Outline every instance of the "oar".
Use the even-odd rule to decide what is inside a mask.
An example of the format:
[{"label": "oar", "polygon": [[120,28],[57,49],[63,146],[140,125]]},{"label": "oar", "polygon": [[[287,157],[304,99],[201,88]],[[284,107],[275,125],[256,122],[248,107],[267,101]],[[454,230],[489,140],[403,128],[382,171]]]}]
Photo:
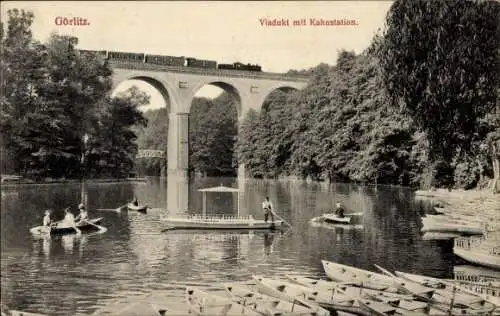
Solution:
[{"label": "oar", "polygon": [[376,264],[373,265],[378,269],[384,274],[388,276],[397,278],[397,276],[386,269]]},{"label": "oar", "polygon": [[363,214],[363,212],[356,212],[354,213],[349,213],[343,215],[345,216],[362,216]]},{"label": "oar", "polygon": [[84,220],[84,222],[99,229],[101,231],[107,231],[107,228],[104,227],[93,223],[86,220]]},{"label": "oar", "polygon": [[114,208],[99,208],[95,210],[99,211],[108,211],[121,212],[122,209],[126,207],[127,207],[128,204],[124,204],[126,205],[123,205],[119,207],[112,209]]},{"label": "oar", "polygon": [[117,208],[116,209],[117,212],[120,212],[124,207],[125,209],[128,205],[128,203],[126,204],[121,206]]},{"label": "oar", "polygon": [[74,227],[73,225],[73,228],[79,236],[80,234],[81,236],[81,230],[76,227],[76,223]]},{"label": "oar", "polygon": [[292,224],[291,226],[288,222],[278,215],[271,209],[272,214],[278,218],[278,219],[283,221],[284,223],[288,225],[291,230],[292,226]]}]

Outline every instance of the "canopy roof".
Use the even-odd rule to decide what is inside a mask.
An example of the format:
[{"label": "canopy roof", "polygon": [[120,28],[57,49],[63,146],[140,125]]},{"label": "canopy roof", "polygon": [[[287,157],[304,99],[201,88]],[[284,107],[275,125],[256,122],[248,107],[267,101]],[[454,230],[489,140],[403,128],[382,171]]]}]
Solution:
[{"label": "canopy roof", "polygon": [[230,187],[226,187],[221,185],[217,187],[215,187],[200,189],[197,191],[204,192],[240,192],[239,189]]}]

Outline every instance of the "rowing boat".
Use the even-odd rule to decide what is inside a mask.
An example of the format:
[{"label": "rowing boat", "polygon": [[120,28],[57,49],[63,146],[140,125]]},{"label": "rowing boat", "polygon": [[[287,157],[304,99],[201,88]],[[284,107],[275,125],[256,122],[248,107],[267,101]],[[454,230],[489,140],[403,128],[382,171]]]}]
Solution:
[{"label": "rowing boat", "polygon": [[434,295],[434,290],[413,282],[407,282],[401,279],[362,269],[323,260],[322,261],[323,267],[328,277],[334,280],[342,282],[361,281],[362,283],[362,287],[383,291],[405,294],[414,295],[424,300],[430,299]]},{"label": "rowing boat", "polygon": [[325,213],[319,218],[326,222],[344,224],[349,224],[351,221],[351,217],[346,216],[342,217],[340,217],[334,214],[330,213]]},{"label": "rowing boat", "polygon": [[264,278],[260,276],[252,276],[252,277],[256,284],[256,288],[260,293],[297,304],[300,304],[314,310],[318,316],[326,316],[330,315],[330,312],[319,305],[318,302],[308,298],[311,291],[305,287],[300,288],[289,286],[292,285],[288,282],[284,282],[277,280],[273,280],[268,278]]},{"label": "rowing boat", "polygon": [[479,282],[471,282],[460,280],[450,280],[450,282],[457,286],[462,292],[470,293],[478,296],[485,300],[494,304],[498,307],[500,307],[500,286],[496,284],[485,283]]},{"label": "rowing boat", "polygon": [[345,283],[323,280],[318,280],[306,277],[286,276],[291,280],[301,285],[310,287],[316,291],[329,292],[340,289],[349,297],[356,297],[387,303],[395,307],[399,307],[402,309],[412,312],[419,312],[423,313],[428,311],[429,305],[428,303],[415,301],[412,295],[407,295],[395,293],[380,291],[354,286],[353,284],[346,282]]},{"label": "rowing boat", "polygon": [[470,262],[484,266],[500,270],[500,246],[493,243],[489,243],[488,241],[481,238],[456,238],[454,241],[454,246],[453,250],[454,254]]},{"label": "rowing boat", "polygon": [[137,205],[137,206],[132,203],[130,203],[127,205],[127,209],[130,211],[136,211],[142,213],[147,213],[148,205]]},{"label": "rowing boat", "polygon": [[[440,313],[446,312],[449,315],[490,315],[496,307],[493,303],[482,300],[478,300],[477,296],[475,296],[471,299],[469,295],[463,295],[466,291],[455,293],[461,289],[457,288],[452,292],[440,289],[432,288],[434,289],[434,293],[432,297],[424,300],[431,304],[432,312],[436,313],[432,310],[440,310]],[[394,278],[398,278],[398,277],[385,269],[375,264],[375,266],[388,276]],[[420,284],[409,278],[400,278],[398,279],[402,279],[415,284]],[[400,272],[397,273],[401,276]]]},{"label": "rowing boat", "polygon": [[190,313],[197,315],[204,315],[208,316],[215,315],[222,315],[226,316],[235,315],[242,315],[257,316],[261,314],[250,308],[233,301],[231,298],[215,295],[204,291],[194,287],[186,287],[186,298]]},{"label": "rowing boat", "polygon": [[263,315],[267,315],[271,316],[276,315],[281,315],[285,314],[289,316],[316,316],[316,311],[303,305],[271,297],[254,291],[250,287],[238,284],[225,284],[224,286],[226,291],[236,302],[253,309],[257,312]]},{"label": "rowing boat", "polygon": [[[54,235],[61,234],[76,233],[75,229],[71,226],[66,225],[63,221],[58,221],[50,228],[46,226],[38,226],[30,229],[31,234],[49,234]],[[95,226],[102,221],[102,217],[95,218],[84,222],[79,222],[75,225],[78,229],[82,231],[86,231],[98,229],[99,228]]]},{"label": "rowing boat", "polygon": [[485,229],[484,224],[476,222],[463,221],[447,220],[446,219],[440,220],[436,220],[432,218],[426,218],[425,216],[422,220],[423,226],[421,229],[422,232],[431,232],[452,233],[474,235],[479,235],[483,234]]},{"label": "rowing boat", "polygon": [[[421,275],[395,271],[396,275],[407,280],[418,283],[425,286],[430,287],[435,289],[435,293],[433,297],[433,300],[439,303],[449,305],[453,302],[456,305],[461,305],[464,307],[468,307],[472,309],[494,310],[495,305],[478,296],[462,291],[456,286],[448,281]],[[455,294],[454,291],[458,291]]]}]

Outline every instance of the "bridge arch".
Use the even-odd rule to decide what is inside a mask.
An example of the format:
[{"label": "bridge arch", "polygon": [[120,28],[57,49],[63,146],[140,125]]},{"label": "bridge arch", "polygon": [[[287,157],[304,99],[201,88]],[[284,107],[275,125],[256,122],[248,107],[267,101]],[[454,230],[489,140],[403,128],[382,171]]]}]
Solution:
[{"label": "bridge arch", "polygon": [[150,85],[160,93],[165,103],[169,113],[174,113],[180,111],[179,105],[181,104],[181,100],[175,89],[168,80],[165,80],[159,76],[157,76],[150,74],[145,75],[145,74],[140,72],[134,73],[128,73],[125,75],[119,74],[121,73],[116,74],[116,70],[114,70],[113,82],[112,91],[116,91],[117,88],[123,83],[130,80],[137,80],[142,81]]},{"label": "bridge arch", "polygon": [[191,108],[192,104],[197,92],[202,88],[207,85],[212,85],[217,87],[223,90],[232,96],[236,101],[236,109],[239,116],[242,111],[242,98],[240,93],[238,89],[235,85],[226,81],[205,81],[199,83],[192,88],[191,97],[188,102],[188,112],[191,112]]},{"label": "bridge arch", "polygon": [[277,91],[281,91],[287,93],[294,91],[299,91],[299,89],[290,85],[284,84],[280,84],[270,88],[267,92],[268,93],[263,94],[263,97],[261,106],[260,111],[266,111],[268,110],[266,106],[266,101],[271,95]]}]

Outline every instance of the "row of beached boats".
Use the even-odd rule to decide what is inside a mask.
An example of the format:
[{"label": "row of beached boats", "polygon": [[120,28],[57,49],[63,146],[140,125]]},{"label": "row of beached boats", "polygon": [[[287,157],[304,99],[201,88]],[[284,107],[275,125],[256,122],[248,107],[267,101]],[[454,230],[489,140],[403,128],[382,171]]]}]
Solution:
[{"label": "row of beached boats", "polygon": [[[136,303],[132,306],[112,315],[140,315],[144,316],[159,315],[263,315],[275,316],[282,315],[299,316],[312,315],[316,316],[337,315],[385,316],[387,315],[432,316],[461,315],[500,315],[500,293],[498,285],[491,293],[476,292],[453,280],[445,280],[396,271],[392,273],[377,265],[380,273],[370,271],[329,261],[322,261],[324,270],[329,279],[318,279],[295,275],[288,275],[282,278],[273,278],[254,275],[250,281],[226,283],[218,287],[209,289],[191,286],[186,287],[185,292],[187,306],[184,310],[178,306],[171,308],[157,303],[154,308]],[[493,288],[490,281],[489,287]]]},{"label": "row of beached boats", "polygon": [[500,315],[496,307],[500,305],[500,292],[495,296],[478,294],[450,280],[443,280],[414,274],[399,272],[392,273],[380,267],[382,274],[328,261],[321,261],[329,280],[320,280],[307,277],[289,275],[285,279],[269,278],[261,276],[252,276],[252,282],[223,284],[225,295],[217,295],[199,288],[191,287],[186,288],[186,296],[191,314],[198,315],[339,315],[360,315],[364,316],[381,315]]},{"label": "row of beached boats", "polygon": [[[379,266],[374,266],[381,272],[374,272],[334,262],[323,260],[322,264],[328,279],[319,279],[296,275],[290,275],[280,278],[253,275],[251,280],[244,282],[229,282],[216,287],[206,288],[191,286],[185,288],[186,304],[177,304],[171,307],[161,303],[135,302],[116,312],[105,314],[118,316],[131,315],[139,316],[198,315],[202,316],[215,315],[261,315],[276,316],[280,315],[299,316],[355,315],[368,316],[407,315],[411,316],[490,315],[500,315],[500,285],[497,281],[481,282],[474,282],[467,280],[450,280],[434,278],[421,275],[396,271],[392,273]],[[487,293],[474,290],[468,285],[481,284],[491,290]],[[92,315],[101,315],[98,311]]]},{"label": "row of beached boats", "polygon": [[454,254],[470,262],[496,269],[500,269],[500,240],[496,218],[490,218],[478,217],[468,214],[452,214],[445,212],[445,208],[434,208],[440,214],[428,214],[421,218],[423,226],[421,230],[424,234],[423,239],[454,239],[454,245],[453,250]]}]

